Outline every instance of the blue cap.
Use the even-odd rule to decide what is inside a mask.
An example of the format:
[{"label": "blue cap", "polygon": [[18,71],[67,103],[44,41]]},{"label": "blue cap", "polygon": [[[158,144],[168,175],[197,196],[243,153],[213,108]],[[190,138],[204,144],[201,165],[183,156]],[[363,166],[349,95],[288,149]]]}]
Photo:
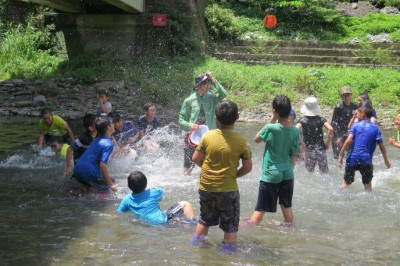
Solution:
[{"label": "blue cap", "polygon": [[296,119],[296,113],[292,108],[289,115],[289,116],[293,116],[293,119]]}]

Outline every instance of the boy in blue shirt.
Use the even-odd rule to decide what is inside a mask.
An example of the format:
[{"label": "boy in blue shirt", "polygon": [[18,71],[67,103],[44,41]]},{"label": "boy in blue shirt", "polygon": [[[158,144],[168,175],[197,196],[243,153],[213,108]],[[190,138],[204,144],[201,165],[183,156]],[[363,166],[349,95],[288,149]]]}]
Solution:
[{"label": "boy in blue shirt", "polygon": [[147,185],[147,178],[141,171],[134,171],[127,177],[128,187],[131,189],[132,193],[126,196],[121,202],[117,210],[118,213],[130,212],[136,215],[138,219],[148,224],[157,225],[174,222],[178,220],[178,218],[183,216],[190,221],[194,221],[194,212],[191,204],[186,201],[181,201],[175,204],[166,211],[161,211],[159,203],[162,199],[163,193],[163,189],[157,188],[146,189]]},{"label": "boy in blue shirt", "polygon": [[99,136],[94,140],[80,158],[74,168],[73,177],[88,188],[93,187],[101,191],[110,189],[115,192],[117,191],[117,186],[111,178],[107,166],[109,158],[114,149],[114,145],[110,138],[114,130],[114,125],[111,120],[111,119],[105,116],[106,117],[100,117],[96,119],[96,128]]},{"label": "boy in blue shirt", "polygon": [[139,136],[139,131],[133,123],[132,121],[124,120],[122,119],[121,115],[117,112],[110,112],[108,115],[113,121],[115,127],[115,131],[112,135],[116,142],[122,147],[129,144],[132,144],[137,141],[137,140]]},{"label": "boy in blue shirt", "polygon": [[382,140],[380,128],[371,122],[371,118],[373,114],[373,110],[369,104],[364,104],[357,109],[357,117],[360,122],[354,124],[350,130],[349,135],[343,145],[339,154],[338,161],[339,167],[342,167],[344,154],[348,146],[353,142],[353,146],[350,151],[347,157],[344,178],[342,182],[342,188],[345,188],[354,182],[355,171],[360,171],[365,190],[370,191],[372,190],[372,186],[371,182],[373,177],[373,170],[372,157],[377,143],[383,156],[386,167],[390,168],[391,164],[387,157],[386,150]]}]

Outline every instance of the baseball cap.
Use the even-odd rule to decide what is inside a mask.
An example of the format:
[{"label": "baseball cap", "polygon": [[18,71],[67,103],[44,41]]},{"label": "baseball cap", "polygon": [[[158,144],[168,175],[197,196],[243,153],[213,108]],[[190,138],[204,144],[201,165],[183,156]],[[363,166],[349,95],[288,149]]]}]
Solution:
[{"label": "baseball cap", "polygon": [[343,86],[345,87],[342,87],[341,91],[341,95],[346,94],[352,94],[351,88],[347,86]]}]

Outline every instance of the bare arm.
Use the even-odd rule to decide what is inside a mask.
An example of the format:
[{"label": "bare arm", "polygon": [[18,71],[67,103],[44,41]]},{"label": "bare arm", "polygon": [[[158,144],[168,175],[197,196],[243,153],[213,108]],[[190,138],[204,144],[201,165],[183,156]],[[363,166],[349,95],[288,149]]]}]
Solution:
[{"label": "bare arm", "polygon": [[338,159],[338,163],[339,167],[342,167],[343,163],[343,157],[345,152],[347,148],[350,144],[353,138],[353,135],[351,134],[350,133],[343,145],[339,154]]},{"label": "bare arm", "polygon": [[204,159],[203,161],[204,155],[204,153],[200,152],[197,150],[196,149],[192,157],[192,161],[197,165],[200,167],[202,166]]},{"label": "bare arm", "polygon": [[290,155],[290,157],[293,170],[296,164],[296,162],[297,156],[295,154],[294,154]]},{"label": "bare arm", "polygon": [[325,122],[324,125],[324,126],[328,131],[328,136],[325,146],[327,151],[329,148],[332,140],[333,134],[333,128],[330,124],[329,122]]},{"label": "bare arm", "polygon": [[69,176],[72,172],[72,164],[73,150],[71,146],[69,148],[68,146],[66,157],[66,168],[64,174],[65,177]]},{"label": "bare arm", "polygon": [[385,164],[387,168],[390,168],[391,166],[391,164],[387,157],[387,154],[386,149],[383,143],[384,142],[380,143],[379,142],[379,147],[384,159]]},{"label": "bare arm", "polygon": [[67,123],[66,122],[63,126],[63,127],[67,132],[67,133],[69,136],[71,140],[71,141],[75,140],[75,139],[74,135],[72,131]]},{"label": "bare arm", "polygon": [[262,139],[260,138],[258,133],[257,133],[254,138],[254,140],[257,144],[258,143],[262,142]]},{"label": "bare arm", "polygon": [[102,162],[100,162],[100,168],[102,172],[103,177],[106,182],[112,191],[116,192],[118,189],[117,190],[117,185],[113,183],[113,182],[109,174],[108,169],[106,164]]},{"label": "bare arm", "polygon": [[236,177],[240,177],[245,175],[251,171],[252,169],[252,161],[251,159],[247,160],[243,160],[242,158],[242,166],[238,169]]},{"label": "bare arm", "polygon": [[38,141],[38,147],[41,148],[42,148],[44,139],[44,134],[42,130],[40,128],[39,132]]},{"label": "bare arm", "polygon": [[392,138],[389,138],[389,144],[390,144],[395,147],[400,148],[400,143],[397,143],[396,139],[394,137],[390,137]]},{"label": "bare arm", "polygon": [[350,121],[348,125],[348,129],[352,128],[351,127],[354,123],[357,117],[357,109],[354,113],[354,114]]}]

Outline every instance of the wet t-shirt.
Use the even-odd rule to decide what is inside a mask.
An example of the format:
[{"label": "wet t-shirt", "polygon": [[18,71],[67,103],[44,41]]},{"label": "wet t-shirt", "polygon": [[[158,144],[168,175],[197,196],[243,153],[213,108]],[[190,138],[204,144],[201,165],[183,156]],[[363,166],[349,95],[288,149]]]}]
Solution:
[{"label": "wet t-shirt", "polygon": [[307,148],[321,149],[325,149],[325,145],[323,137],[323,127],[325,123],[328,121],[324,118],[319,116],[308,116],[301,118],[298,122],[302,125],[303,140]]},{"label": "wet t-shirt", "polygon": [[376,147],[376,145],[382,143],[382,139],[381,134],[379,127],[373,124],[372,122],[363,120],[363,121],[354,124],[350,130],[349,134],[353,135],[353,141],[354,145],[348,155],[346,162],[346,166],[352,167],[360,164],[365,165],[372,165],[372,157]]},{"label": "wet t-shirt", "polygon": [[347,106],[342,102],[335,107],[333,114],[331,124],[334,130],[334,134],[339,137],[347,135],[348,131],[348,126],[351,119],[355,110],[357,109],[357,105],[356,104],[352,102]]}]

